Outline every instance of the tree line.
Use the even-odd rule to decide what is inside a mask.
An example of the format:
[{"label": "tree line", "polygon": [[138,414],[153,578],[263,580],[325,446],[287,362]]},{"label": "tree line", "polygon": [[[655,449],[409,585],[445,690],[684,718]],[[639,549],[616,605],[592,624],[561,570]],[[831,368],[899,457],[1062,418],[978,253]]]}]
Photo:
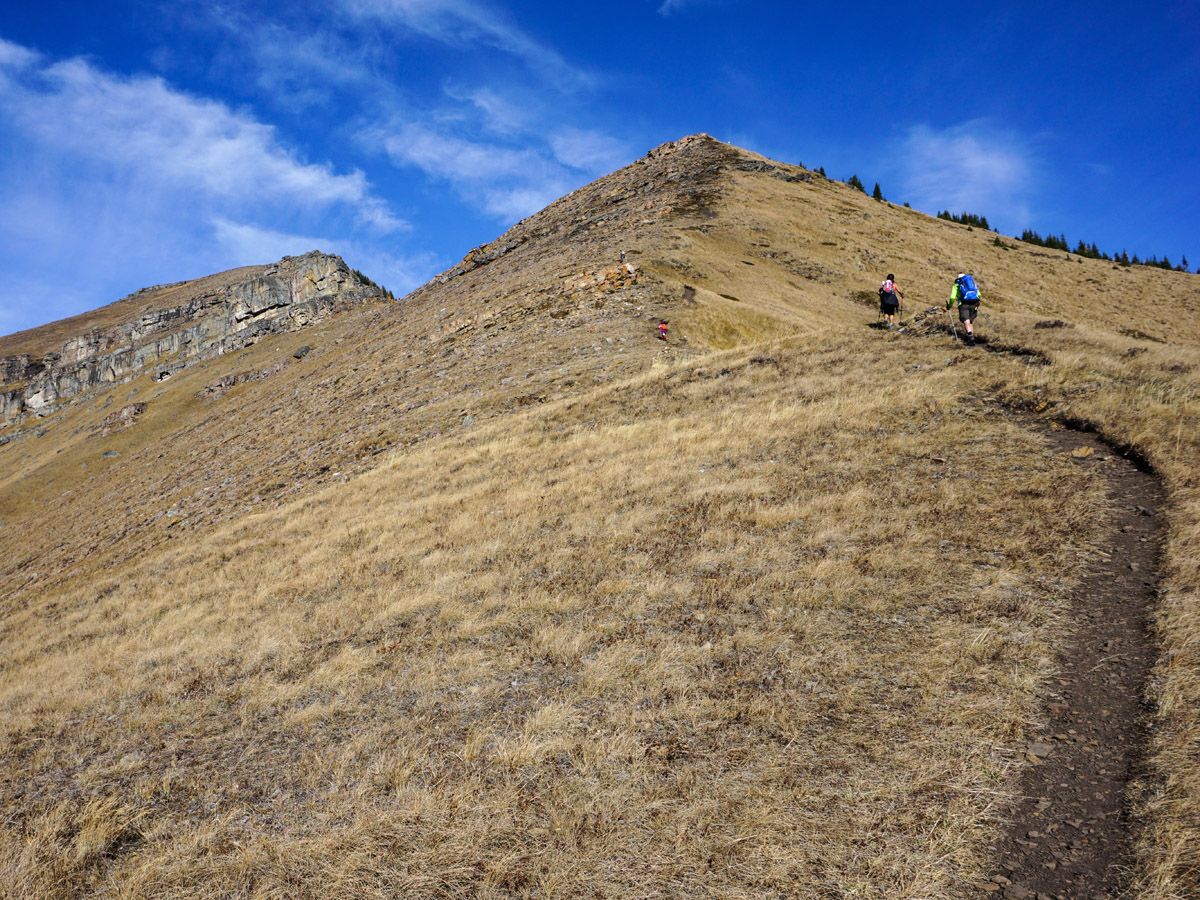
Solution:
[{"label": "tree line", "polygon": [[1051,249],[1066,251],[1084,257],[1109,261],[1125,267],[1141,265],[1183,272],[1189,271],[1189,264],[1185,255],[1178,264],[1172,264],[1167,256],[1160,259],[1154,255],[1143,259],[1135,252],[1131,257],[1124,249],[1118,254],[1112,254],[1100,250],[1094,241],[1090,244],[1080,239],[1073,249],[1064,234],[1043,236],[1034,230],[1025,229],[1020,237],[1022,241]]},{"label": "tree line", "polygon": [[395,297],[392,291],[377,283],[361,271],[356,268],[352,268],[352,272],[355,277],[360,283],[377,289],[390,300],[394,300]]},{"label": "tree line", "polygon": [[[1031,229],[1025,229],[1019,237],[1020,241],[1052,249],[1059,250],[1094,259],[1109,261],[1121,266],[1147,266],[1182,272],[1191,271],[1185,255],[1178,264],[1172,264],[1167,256],[1160,258],[1153,256],[1142,258],[1136,253],[1131,256],[1124,249],[1117,255],[1100,250],[1095,242],[1089,243],[1081,239],[1073,248],[1064,234],[1044,236]],[[939,210],[936,218],[986,230],[999,231],[990,227],[987,217],[965,211],[955,214],[948,210]],[[866,187],[857,174],[853,174],[844,182],[850,187],[868,195]],[[868,194],[878,201],[885,201],[879,182],[875,182],[874,189]],[[821,167],[816,171],[825,178],[825,170]],[[1196,271],[1200,274],[1200,266]]]}]

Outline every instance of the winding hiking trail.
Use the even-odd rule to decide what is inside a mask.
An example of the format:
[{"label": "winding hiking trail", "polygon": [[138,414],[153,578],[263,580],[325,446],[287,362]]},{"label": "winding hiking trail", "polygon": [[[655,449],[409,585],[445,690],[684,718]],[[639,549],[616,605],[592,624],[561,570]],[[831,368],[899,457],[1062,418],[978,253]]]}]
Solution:
[{"label": "winding hiking trail", "polygon": [[1156,656],[1150,627],[1156,592],[1163,492],[1155,477],[1088,434],[1063,428],[1049,433],[1051,447],[1078,455],[1081,465],[1096,466],[1107,480],[1113,506],[1112,536],[1106,552],[1070,598],[1071,635],[1060,652],[1043,731],[1025,748],[1029,764],[1021,778],[1008,832],[995,847],[997,874],[981,888],[1005,898],[1099,898],[1120,896],[1133,860],[1132,833],[1128,810],[1130,784],[1140,776],[1148,733],[1143,693]]},{"label": "winding hiking trail", "polygon": [[[1079,465],[1093,466],[1105,478],[1112,511],[1108,544],[1067,602],[1068,637],[1056,660],[1057,675],[1051,682],[1042,724],[1025,749],[1026,765],[1017,787],[1017,805],[1007,813],[1008,829],[991,848],[996,863],[990,878],[976,885],[982,895],[1035,900],[1095,900],[1125,896],[1133,864],[1135,827],[1130,814],[1131,788],[1143,773],[1149,734],[1149,713],[1144,694],[1157,655],[1152,629],[1163,537],[1164,488],[1145,462],[1110,446],[1086,425],[1056,423],[1040,425],[1052,450],[1070,454]],[[1050,360],[1028,350],[984,340],[981,350],[1026,359],[1027,364],[1050,365]]]}]

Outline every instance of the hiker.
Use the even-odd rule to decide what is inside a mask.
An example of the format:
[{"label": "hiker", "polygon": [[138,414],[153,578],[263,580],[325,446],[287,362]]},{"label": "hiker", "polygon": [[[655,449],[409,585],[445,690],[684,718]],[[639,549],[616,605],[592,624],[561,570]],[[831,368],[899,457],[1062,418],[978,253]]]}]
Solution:
[{"label": "hiker", "polygon": [[668,340],[668,320],[660,320],[658,327],[658,339],[664,341]]},{"label": "hiker", "polygon": [[948,313],[957,303],[959,319],[963,323],[966,334],[965,341],[970,345],[975,345],[975,338],[973,330],[973,323],[978,313],[981,297],[980,292],[972,275],[968,273],[960,273],[956,278],[953,284],[950,295],[945,308]]},{"label": "hiker", "polygon": [[890,330],[895,327],[895,317],[897,313],[902,311],[903,294],[894,282],[895,274],[888,274],[886,278],[882,283],[878,291],[880,299],[880,310],[886,320],[886,327]]}]

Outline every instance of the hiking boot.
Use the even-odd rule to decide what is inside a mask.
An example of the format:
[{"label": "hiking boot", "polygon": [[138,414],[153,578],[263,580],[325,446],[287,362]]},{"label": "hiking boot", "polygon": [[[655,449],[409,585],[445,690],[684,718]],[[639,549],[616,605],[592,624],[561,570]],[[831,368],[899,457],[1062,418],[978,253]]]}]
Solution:
[{"label": "hiking boot", "polygon": [[967,334],[966,341],[967,345],[972,346],[976,344],[975,336],[972,334]]}]

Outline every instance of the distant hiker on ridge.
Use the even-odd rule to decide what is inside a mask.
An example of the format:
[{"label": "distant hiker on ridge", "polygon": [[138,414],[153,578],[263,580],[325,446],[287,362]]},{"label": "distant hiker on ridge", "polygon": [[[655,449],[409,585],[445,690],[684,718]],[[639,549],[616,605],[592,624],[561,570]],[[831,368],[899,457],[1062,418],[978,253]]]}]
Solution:
[{"label": "distant hiker on ridge", "polygon": [[895,274],[888,274],[879,289],[880,305],[881,312],[886,320],[886,327],[890,330],[895,327],[895,317],[898,311],[902,311],[903,294],[894,282]]},{"label": "distant hiker on ridge", "polygon": [[981,297],[980,292],[972,275],[968,273],[960,273],[954,281],[946,307],[948,313],[957,303],[959,318],[964,325],[966,333],[966,342],[970,345],[975,345],[975,337],[973,331],[973,323],[978,313]]},{"label": "distant hiker on ridge", "polygon": [[660,320],[658,327],[658,339],[664,341],[668,340],[668,320]]}]

